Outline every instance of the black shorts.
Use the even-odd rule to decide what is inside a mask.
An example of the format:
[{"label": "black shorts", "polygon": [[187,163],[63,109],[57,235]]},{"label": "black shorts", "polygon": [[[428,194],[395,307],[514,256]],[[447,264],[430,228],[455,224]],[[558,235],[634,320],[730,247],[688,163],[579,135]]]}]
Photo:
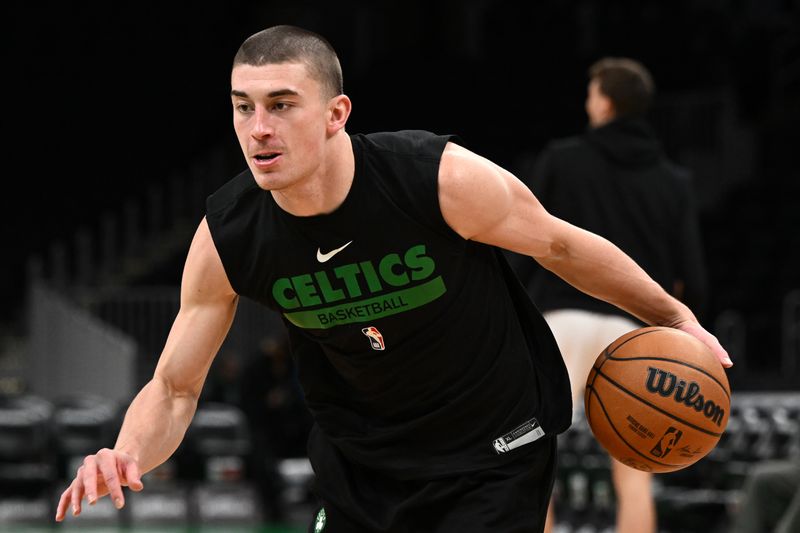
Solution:
[{"label": "black shorts", "polygon": [[519,449],[519,460],[493,468],[430,480],[399,480],[348,462],[333,448],[323,464],[315,465],[317,478],[327,475],[325,485],[337,488],[318,492],[320,506],[309,527],[309,533],[537,533],[543,531],[556,468],[556,438],[547,437]]}]

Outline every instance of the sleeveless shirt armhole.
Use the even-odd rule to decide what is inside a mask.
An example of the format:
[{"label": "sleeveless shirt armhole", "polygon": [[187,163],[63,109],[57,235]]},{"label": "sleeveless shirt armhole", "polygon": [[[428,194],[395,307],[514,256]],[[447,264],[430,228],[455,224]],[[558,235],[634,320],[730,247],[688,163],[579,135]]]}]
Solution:
[{"label": "sleeveless shirt armhole", "polygon": [[219,256],[228,280],[237,295],[241,295],[241,287],[238,281],[232,274],[230,266],[234,260],[231,255],[231,251],[222,244],[225,240],[219,233],[223,231],[220,227],[223,223],[217,220],[217,216],[221,215],[221,211],[213,212],[208,211],[206,215],[206,219],[213,242]]},{"label": "sleeveless shirt armhole", "polygon": [[226,209],[237,202],[242,195],[257,185],[249,169],[242,172],[222,185],[217,190],[207,197],[206,204],[206,209],[209,214],[218,212]]},{"label": "sleeveless shirt armhole", "polygon": [[206,219],[213,242],[219,255],[229,282],[236,293],[242,295],[242,283],[232,274],[239,270],[239,261],[235,252],[236,244],[236,232],[231,231],[230,225],[226,220],[227,216],[236,206],[243,194],[252,189],[256,184],[249,170],[246,170],[224,184],[206,199]]},{"label": "sleeveless shirt armhole", "polygon": [[416,169],[425,168],[423,172],[412,171],[406,174],[401,183],[403,201],[407,212],[416,214],[419,221],[423,221],[428,227],[453,243],[463,243],[467,241],[451,228],[442,215],[438,194],[438,174],[442,155],[447,143],[452,142],[461,146],[465,146],[457,134],[439,134],[426,130],[401,130],[393,132],[381,132],[369,134],[356,134],[356,136],[365,139],[367,150],[389,154],[398,162],[399,168],[405,168],[409,161],[413,161]]},{"label": "sleeveless shirt armhole", "polygon": [[439,168],[441,164],[441,157],[448,142],[467,148],[458,136],[453,134],[448,134],[438,136],[443,141],[437,153],[437,165],[434,183],[433,197],[435,204],[437,217],[437,221],[441,226],[445,232],[447,237],[455,242],[466,242],[466,240],[451,227],[446,221],[442,212],[439,197]]}]

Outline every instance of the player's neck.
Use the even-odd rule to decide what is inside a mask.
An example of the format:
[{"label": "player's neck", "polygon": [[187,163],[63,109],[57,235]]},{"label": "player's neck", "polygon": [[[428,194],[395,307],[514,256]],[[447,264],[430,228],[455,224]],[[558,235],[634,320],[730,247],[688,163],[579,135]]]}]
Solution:
[{"label": "player's neck", "polygon": [[349,136],[342,130],[331,139],[327,154],[323,159],[323,164],[312,174],[289,187],[272,191],[273,197],[280,208],[295,216],[311,216],[330,213],[336,210],[346,199],[353,181],[355,168],[354,156],[351,142]]}]

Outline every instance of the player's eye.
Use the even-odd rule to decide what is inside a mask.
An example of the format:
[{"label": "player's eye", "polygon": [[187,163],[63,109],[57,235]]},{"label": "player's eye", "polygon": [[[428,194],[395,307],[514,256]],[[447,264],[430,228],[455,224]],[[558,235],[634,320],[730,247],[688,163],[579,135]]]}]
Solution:
[{"label": "player's eye", "polygon": [[238,112],[243,113],[247,113],[251,111],[251,107],[249,104],[245,103],[236,103],[234,107]]}]

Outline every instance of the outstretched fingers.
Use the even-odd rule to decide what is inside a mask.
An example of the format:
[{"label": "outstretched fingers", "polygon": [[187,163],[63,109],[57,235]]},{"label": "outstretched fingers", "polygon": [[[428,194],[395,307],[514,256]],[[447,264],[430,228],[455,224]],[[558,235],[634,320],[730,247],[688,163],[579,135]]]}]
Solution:
[{"label": "outstretched fingers", "polygon": [[124,505],[124,498],[120,476],[116,457],[111,450],[105,449],[97,453],[96,458],[96,463],[97,467],[94,471],[99,470],[106,488],[111,498],[114,505],[117,509],[121,509]]},{"label": "outstretched fingers", "polygon": [[70,493],[72,485],[70,485],[62,494],[57,505],[56,512],[55,520],[59,522],[63,520],[66,513],[66,509],[69,504],[70,498]]},{"label": "outstretched fingers", "polygon": [[124,477],[125,484],[132,490],[137,492],[143,490],[143,484],[141,480],[141,475],[136,461],[131,458],[127,458],[122,465],[120,469]]},{"label": "outstretched fingers", "polygon": [[97,465],[94,456],[87,456],[84,460],[83,466],[78,470],[78,476],[81,480],[88,503],[92,505],[96,502],[98,493],[97,488]]},{"label": "outstretched fingers", "polygon": [[690,323],[684,323],[679,326],[680,329],[694,336],[706,344],[717,357],[721,363],[723,367],[728,368],[732,367],[733,363],[728,353],[721,345],[716,337],[698,324]]},{"label": "outstretched fingers", "polygon": [[133,491],[139,491],[143,489],[140,472],[136,459],[125,453],[105,448],[94,455],[87,456],[77,471],[75,478],[69,486],[62,494],[59,500],[56,511],[56,521],[63,521],[70,506],[74,516],[79,515],[82,509],[81,503],[85,495],[89,504],[94,504],[100,497],[109,494],[115,507],[120,510],[125,504],[123,486],[128,485]]},{"label": "outstretched fingers", "polygon": [[82,474],[84,468],[82,465],[78,470],[78,474],[71,484],[62,494],[57,507],[56,520],[61,521],[65,518],[68,506],[71,508],[73,516],[78,516],[82,509],[81,503],[84,493],[84,488]]}]

